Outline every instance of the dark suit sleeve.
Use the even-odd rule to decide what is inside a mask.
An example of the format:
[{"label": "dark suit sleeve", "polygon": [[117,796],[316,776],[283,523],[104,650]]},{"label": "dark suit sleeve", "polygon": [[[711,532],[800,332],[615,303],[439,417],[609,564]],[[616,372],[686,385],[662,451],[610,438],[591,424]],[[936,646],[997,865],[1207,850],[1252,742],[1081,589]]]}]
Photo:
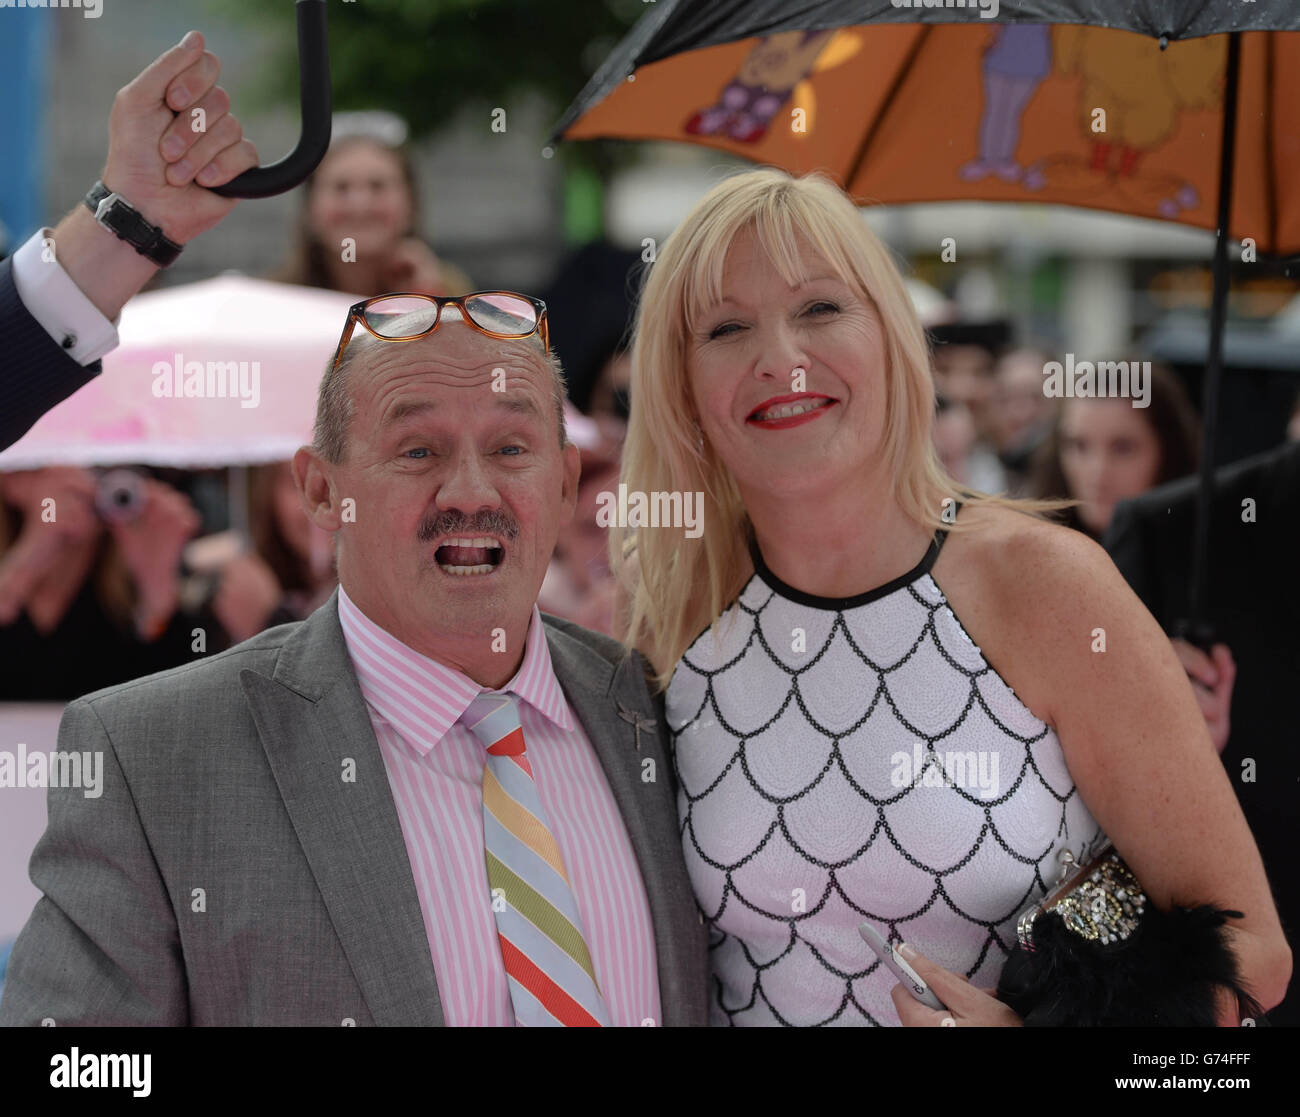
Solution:
[{"label": "dark suit sleeve", "polygon": [[1103,546],[1131,588],[1153,614],[1160,618],[1157,587],[1151,577],[1149,549],[1144,537],[1142,507],[1140,501],[1124,501],[1116,506],[1109,528],[1103,540]]},{"label": "dark suit sleeve", "polygon": [[87,798],[83,788],[49,788],[49,822],[30,859],[30,877],[43,894],[13,947],[0,1008],[0,1026],[33,1026],[52,1019],[55,1026],[175,1026],[189,1023],[188,1000],[177,925],[169,899],[110,738],[93,708],[83,700],[68,706],[60,725],[57,750],[98,753],[102,758],[101,795]]},{"label": "dark suit sleeve", "polygon": [[24,306],[14,283],[11,258],[0,261],[0,333],[5,339],[4,359],[0,366],[0,450],[9,446],[24,434],[40,416],[84,385],[102,370],[99,360],[87,366],[80,365],[63,350]]}]

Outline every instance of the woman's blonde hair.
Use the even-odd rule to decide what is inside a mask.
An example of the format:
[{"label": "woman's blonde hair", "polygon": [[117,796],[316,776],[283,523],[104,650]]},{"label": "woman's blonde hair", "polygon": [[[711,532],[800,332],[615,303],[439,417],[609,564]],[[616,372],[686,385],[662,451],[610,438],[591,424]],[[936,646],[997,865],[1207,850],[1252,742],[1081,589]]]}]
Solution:
[{"label": "woman's blonde hair", "polygon": [[782,277],[793,287],[804,279],[799,267],[799,238],[804,236],[838,276],[872,300],[883,325],[886,360],[886,407],[882,451],[893,480],[893,493],[904,513],[921,526],[961,530],[961,523],[942,518],[951,501],[1002,504],[1035,514],[1058,509],[1062,502],[1013,500],[960,488],[941,466],[931,438],[936,401],[927,340],[895,262],[845,192],[819,172],[797,178],[770,167],[729,176],[709,191],[662,247],[646,276],[637,311],[631,368],[631,413],[620,478],[630,492],[704,493],[703,521],[708,527],[696,540],[674,530],[615,527],[611,532],[611,565],[628,599],[619,634],[625,643],[649,652],[659,686],[666,687],[674,666],[696,637],[719,619],[753,573],[749,550],[750,524],[733,477],[702,435],[687,378],[687,347],[707,307],[719,300],[726,252],[738,235],[750,228]]}]

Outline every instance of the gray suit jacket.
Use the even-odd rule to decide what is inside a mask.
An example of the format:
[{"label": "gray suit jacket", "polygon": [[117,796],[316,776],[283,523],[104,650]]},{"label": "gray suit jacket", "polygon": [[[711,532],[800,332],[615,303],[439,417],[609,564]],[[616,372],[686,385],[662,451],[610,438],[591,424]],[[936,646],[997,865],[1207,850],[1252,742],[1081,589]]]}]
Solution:
[{"label": "gray suit jacket", "polygon": [[[387,775],[339,625],[336,596],[304,622],[274,628],[217,656],[86,696],[68,706],[60,726],[59,749],[103,753],[103,796],[88,799],[79,788],[49,789],[49,826],[33,852],[29,876],[44,894],[14,946],[0,1009],[0,1024],[117,1025],[442,1025],[444,1020],[424,923]],[[600,758],[640,867],[653,920],[664,1025],[707,1024],[707,940],[682,857],[662,706],[648,692],[642,659],[604,636],[546,616],[546,634],[556,676]],[[654,760],[654,781],[643,780],[645,759]],[[347,761],[355,762],[355,783],[343,779]]]}]

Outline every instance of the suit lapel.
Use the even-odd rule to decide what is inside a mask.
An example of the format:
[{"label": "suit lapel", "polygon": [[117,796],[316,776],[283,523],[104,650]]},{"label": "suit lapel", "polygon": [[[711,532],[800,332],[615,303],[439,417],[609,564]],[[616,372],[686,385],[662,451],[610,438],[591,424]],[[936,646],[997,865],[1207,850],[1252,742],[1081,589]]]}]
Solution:
[{"label": "suit lapel", "polygon": [[675,800],[665,747],[665,721],[650,699],[637,661],[628,656],[617,668],[573,636],[547,622],[546,631],[553,668],[565,694],[599,758],[636,855],[652,918],[664,1026],[702,1024],[706,1013],[705,940],[680,848]]},{"label": "suit lapel", "polygon": [[427,934],[382,756],[348,654],[338,618],[337,594],[299,627],[284,645],[272,677],[245,669],[239,676],[278,788],[369,1010],[378,1025],[430,1026],[444,1023]]}]

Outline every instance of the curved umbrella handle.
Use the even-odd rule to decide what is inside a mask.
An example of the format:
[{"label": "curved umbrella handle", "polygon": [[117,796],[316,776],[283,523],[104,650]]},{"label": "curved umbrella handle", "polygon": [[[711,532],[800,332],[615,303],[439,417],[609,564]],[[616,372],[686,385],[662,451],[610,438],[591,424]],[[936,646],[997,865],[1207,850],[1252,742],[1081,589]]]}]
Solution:
[{"label": "curved umbrella handle", "polygon": [[332,98],[329,66],[327,9],[325,0],[296,0],[297,12],[301,129],[297,145],[289,154],[277,162],[248,170],[226,184],[211,188],[218,195],[240,198],[262,198],[286,192],[305,180],[323,158],[330,143]]}]

